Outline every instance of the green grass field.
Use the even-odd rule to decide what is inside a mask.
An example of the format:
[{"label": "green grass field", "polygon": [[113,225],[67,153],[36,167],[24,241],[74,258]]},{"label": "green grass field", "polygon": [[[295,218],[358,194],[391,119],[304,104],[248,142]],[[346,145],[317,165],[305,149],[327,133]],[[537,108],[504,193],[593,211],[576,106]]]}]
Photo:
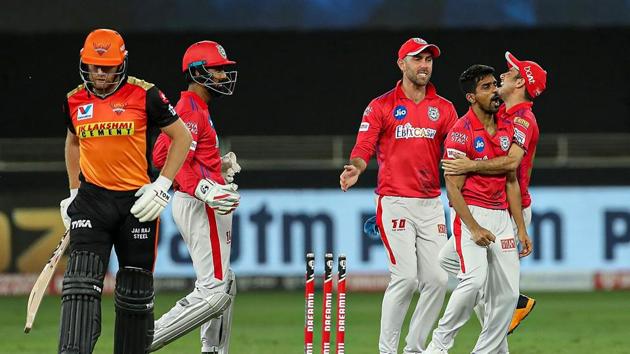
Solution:
[{"label": "green grass field", "polygon": [[[539,300],[533,313],[510,338],[510,349],[512,354],[566,353],[575,354],[603,353],[608,354],[630,354],[630,292],[594,292],[590,293],[548,293],[530,294]],[[236,300],[235,316],[231,344],[231,354],[270,354],[301,353],[303,342],[303,294],[298,292],[250,292],[239,294]],[[3,320],[0,324],[0,353],[56,353],[59,310],[59,297],[49,297],[45,298],[31,334],[25,335],[23,329],[27,297],[0,297],[0,305]],[[348,299],[348,313],[346,339],[346,352],[352,354],[377,353],[381,294],[350,293]],[[105,297],[103,304],[103,330],[94,353],[112,353],[114,308],[111,297]],[[470,353],[479,331],[477,321],[473,317],[459,334],[451,354]],[[194,332],[162,349],[158,353],[200,353],[198,331]],[[156,315],[164,313],[182,294],[158,294],[156,301]],[[319,315],[316,324],[320,326]]]}]

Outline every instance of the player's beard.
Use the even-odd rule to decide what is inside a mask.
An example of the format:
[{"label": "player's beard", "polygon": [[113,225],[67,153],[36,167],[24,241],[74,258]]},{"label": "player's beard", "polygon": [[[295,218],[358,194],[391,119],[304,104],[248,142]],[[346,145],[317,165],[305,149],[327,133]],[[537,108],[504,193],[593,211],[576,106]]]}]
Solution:
[{"label": "player's beard", "polygon": [[489,114],[493,114],[497,112],[498,112],[500,105],[502,101],[498,94],[495,94],[491,99],[488,105],[486,106],[482,105],[481,107],[483,111]]},{"label": "player's beard", "polygon": [[[429,83],[431,76],[431,72],[429,71],[415,72],[408,71],[406,74],[407,78],[414,84],[418,86],[425,86]],[[420,75],[422,74],[426,74],[426,76],[424,75]]]}]

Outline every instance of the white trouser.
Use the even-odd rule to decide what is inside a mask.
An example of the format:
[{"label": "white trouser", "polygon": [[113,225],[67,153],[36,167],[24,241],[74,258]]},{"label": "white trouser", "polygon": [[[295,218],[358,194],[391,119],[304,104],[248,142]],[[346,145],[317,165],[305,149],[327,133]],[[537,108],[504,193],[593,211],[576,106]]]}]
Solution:
[{"label": "white trouser", "polygon": [[[188,248],[196,275],[195,289],[186,297],[189,301],[193,302],[206,297],[209,293],[228,290],[226,281],[229,277],[230,267],[232,223],[232,213],[225,215],[221,215],[217,213],[203,202],[185,193],[175,191],[172,207],[174,221]],[[210,351],[222,343],[217,343],[216,326],[220,326],[220,321],[213,320],[202,325],[201,330],[202,351]]]},{"label": "white trouser", "polygon": [[377,222],[388,257],[391,277],[383,298],[379,344],[380,353],[395,354],[399,343],[401,328],[411,300],[417,290],[421,296],[412,316],[406,341],[405,353],[420,353],[424,350],[426,341],[438,317],[445,298],[448,275],[440,266],[437,258],[439,251],[447,241],[443,206],[439,197],[429,199],[382,196],[378,198],[377,213]]},{"label": "white trouser", "polygon": [[[452,208],[451,213],[453,221],[453,239],[441,253],[441,261],[444,266],[445,253],[450,254],[447,247],[453,247],[458,258],[459,268],[457,274],[459,284],[451,296],[444,314],[433,334],[431,349],[439,349],[448,350],[453,346],[454,338],[458,331],[467,321],[473,308],[483,294],[485,305],[483,312],[482,330],[473,352],[477,354],[488,354],[507,353],[507,342],[506,337],[509,324],[518,299],[519,279],[519,262],[512,222],[507,210],[494,210],[473,206],[468,207],[477,222],[496,236],[496,241],[487,247],[479,246],[472,241],[470,232]],[[445,268],[452,270],[452,261]]]}]

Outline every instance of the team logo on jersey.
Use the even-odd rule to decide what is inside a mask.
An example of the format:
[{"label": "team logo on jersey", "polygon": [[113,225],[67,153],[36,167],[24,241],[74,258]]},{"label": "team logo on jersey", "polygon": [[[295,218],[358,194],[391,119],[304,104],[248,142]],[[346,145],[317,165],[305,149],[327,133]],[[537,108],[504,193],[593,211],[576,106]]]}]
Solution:
[{"label": "team logo on jersey", "polygon": [[80,120],[89,119],[93,117],[93,111],[94,111],[92,102],[91,104],[83,105],[78,107],[77,118],[77,120]]},{"label": "team logo on jersey", "polygon": [[439,111],[437,107],[429,106],[428,109],[428,115],[429,119],[433,121],[437,121],[439,119],[440,115]]},{"label": "team logo on jersey", "polygon": [[373,110],[371,106],[367,106],[363,113],[363,117],[369,116],[372,111]]},{"label": "team logo on jersey", "polygon": [[135,127],[135,123],[131,120],[126,122],[104,122],[80,125],[76,127],[77,135],[80,139],[89,138],[113,136],[123,136],[134,135]]},{"label": "team logo on jersey", "polygon": [[395,138],[398,139],[421,138],[425,138],[432,139],[436,136],[436,129],[414,127],[409,123],[403,125],[398,125],[395,130]]},{"label": "team logo on jersey", "polygon": [[406,107],[403,105],[399,105],[397,106],[396,106],[393,112],[393,115],[396,120],[402,120],[406,117],[407,113],[408,112]]},{"label": "team logo on jersey", "polygon": [[514,124],[520,125],[525,128],[529,128],[530,123],[526,120],[523,118],[519,117],[515,117],[514,120]]},{"label": "team logo on jersey", "polygon": [[484,150],[485,146],[485,142],[483,138],[483,137],[478,136],[480,137],[476,137],[474,141],[474,148],[477,152],[481,152]]},{"label": "team logo on jersey", "polygon": [[107,52],[111,46],[111,43],[101,43],[93,42],[93,48],[95,52],[101,56]]},{"label": "team logo on jersey", "polygon": [[360,125],[359,132],[363,132],[368,131],[369,127],[369,123],[367,122],[362,122]]},{"label": "team logo on jersey", "polygon": [[508,137],[504,136],[501,136],[500,139],[500,144],[501,148],[503,151],[507,151],[508,150],[510,145],[510,141]]},{"label": "team logo on jersey", "polygon": [[120,115],[125,111],[126,103],[110,103],[110,107],[112,108],[112,111],[118,115]]},{"label": "team logo on jersey", "polygon": [[516,248],[516,244],[514,238],[508,238],[510,239],[505,239],[501,240],[501,248],[505,251],[515,250]]}]

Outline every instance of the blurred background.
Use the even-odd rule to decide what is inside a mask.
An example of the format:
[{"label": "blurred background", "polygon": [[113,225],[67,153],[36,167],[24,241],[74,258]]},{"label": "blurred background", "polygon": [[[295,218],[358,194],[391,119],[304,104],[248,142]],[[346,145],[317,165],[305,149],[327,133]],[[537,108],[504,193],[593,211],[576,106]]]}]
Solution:
[{"label": "blurred background", "polygon": [[[344,0],[256,0],[102,1],[24,0],[4,3],[0,18],[0,41],[4,49],[0,61],[0,89],[4,102],[0,107],[0,295],[26,294],[64,232],[57,205],[68,193],[63,153],[65,127],[61,107],[65,94],[79,84],[78,55],[87,32],[100,26],[120,30],[129,51],[129,74],[156,84],[175,103],[185,86],[180,69],[183,52],[193,42],[205,39],[221,42],[239,72],[235,95],[212,102],[211,112],[224,152],[235,151],[244,170],[237,177],[243,201],[234,218],[232,267],[239,276],[239,290],[302,288],[305,250],[316,251],[320,273],[325,250],[348,255],[349,291],[384,289],[388,279],[387,263],[381,241],[362,234],[363,221],[374,214],[375,163],[350,193],[340,192],[337,179],[352,147],[363,110],[370,100],[393,87],[400,76],[396,63],[397,48],[408,38],[418,36],[440,46],[443,55],[434,63],[433,80],[440,94],[453,102],[461,116],[468,108],[456,82],[460,73],[472,63],[492,64],[499,74],[506,69],[504,53],[508,49],[520,59],[535,60],[548,71],[548,89],[533,105],[541,133],[532,179],[533,219],[530,232],[537,250],[522,262],[524,290],[589,290],[630,289],[630,0],[448,0],[426,1]],[[194,275],[186,248],[167,211],[163,216],[156,273],[158,290],[188,290]],[[59,277],[51,283],[51,292],[59,293]]]}]

